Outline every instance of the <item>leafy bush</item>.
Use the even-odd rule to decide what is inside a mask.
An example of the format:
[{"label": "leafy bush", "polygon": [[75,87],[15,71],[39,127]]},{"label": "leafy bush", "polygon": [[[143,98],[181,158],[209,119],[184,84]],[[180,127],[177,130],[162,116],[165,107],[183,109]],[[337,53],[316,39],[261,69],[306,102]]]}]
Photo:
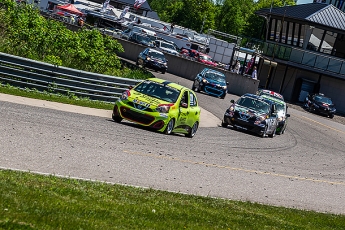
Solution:
[{"label": "leafy bush", "polygon": [[123,77],[129,76],[141,79],[151,77],[144,72],[136,69],[132,74],[127,73],[132,71],[125,67],[121,66],[121,62],[116,54],[120,52],[124,52],[122,45],[115,39],[109,36],[104,36],[96,29],[89,30],[84,28],[77,31],[72,31],[66,28],[63,23],[52,19],[47,19],[40,14],[39,10],[32,5],[28,4],[18,4],[11,0],[2,0],[2,9],[0,9],[0,52],[8,53],[14,55],[46,62],[53,64],[86,71]]}]

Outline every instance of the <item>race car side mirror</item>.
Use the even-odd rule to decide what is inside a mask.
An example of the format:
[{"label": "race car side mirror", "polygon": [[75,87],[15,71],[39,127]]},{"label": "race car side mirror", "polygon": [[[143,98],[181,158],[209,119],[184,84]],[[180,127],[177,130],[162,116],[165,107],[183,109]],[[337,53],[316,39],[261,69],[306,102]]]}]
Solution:
[{"label": "race car side mirror", "polygon": [[227,85],[229,85],[229,82],[226,82]]},{"label": "race car side mirror", "polygon": [[290,114],[286,114],[286,117],[290,117]]},{"label": "race car side mirror", "polygon": [[235,102],[233,99],[229,101],[232,103],[236,103]]}]

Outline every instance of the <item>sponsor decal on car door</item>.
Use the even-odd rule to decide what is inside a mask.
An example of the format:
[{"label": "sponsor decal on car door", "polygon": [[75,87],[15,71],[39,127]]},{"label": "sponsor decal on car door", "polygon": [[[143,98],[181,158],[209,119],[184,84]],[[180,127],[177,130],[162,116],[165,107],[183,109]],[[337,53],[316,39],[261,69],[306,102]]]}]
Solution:
[{"label": "sponsor decal on car door", "polygon": [[[179,115],[177,121],[177,126],[181,127],[181,128],[187,124],[188,124],[188,119],[190,111],[189,101],[188,92],[189,91],[184,91],[180,103],[179,111]],[[186,108],[181,105],[184,104],[188,106]]]}]

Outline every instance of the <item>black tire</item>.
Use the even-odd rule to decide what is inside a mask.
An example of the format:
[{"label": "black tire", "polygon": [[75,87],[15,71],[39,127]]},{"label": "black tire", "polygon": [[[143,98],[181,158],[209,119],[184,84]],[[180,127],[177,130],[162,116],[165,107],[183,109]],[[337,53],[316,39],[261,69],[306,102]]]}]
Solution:
[{"label": "black tire", "polygon": [[334,118],[334,114],[330,114],[329,116],[331,119]]},{"label": "black tire", "polygon": [[164,131],[165,134],[170,135],[172,132],[174,128],[175,122],[175,121],[176,120],[173,119],[169,120],[169,121],[167,125],[165,130]]},{"label": "black tire", "polygon": [[136,65],[139,66],[139,63],[137,58],[136,63]]},{"label": "black tire", "polygon": [[194,92],[194,81],[191,88]]},{"label": "black tire", "polygon": [[225,128],[229,127],[227,126],[229,125],[222,120],[221,126]]},{"label": "black tire", "polygon": [[112,118],[115,122],[119,123],[124,119],[122,117],[118,116],[117,116],[113,114],[112,117]]},{"label": "black tire", "polygon": [[166,73],[166,70],[163,70],[161,71],[163,75],[164,74]]},{"label": "black tire", "polygon": [[274,138],[276,134],[276,129],[275,129],[272,134],[268,134],[268,135],[270,138]]},{"label": "black tire", "polygon": [[[113,110],[112,117],[112,118],[115,122],[119,123],[124,119],[122,117],[118,115],[118,110],[116,104]],[[116,110],[116,114],[115,112]]]},{"label": "black tire", "polygon": [[196,81],[194,81],[192,88],[193,91],[198,92],[200,91],[199,87],[196,87],[195,85]]},{"label": "black tire", "polygon": [[198,122],[195,122],[192,127],[189,131],[189,133],[184,135],[187,137],[192,138],[195,136],[195,135],[198,129]]},{"label": "black tire", "polygon": [[268,126],[266,123],[265,128],[262,134],[261,135],[262,138],[265,138],[267,136],[267,132]]}]

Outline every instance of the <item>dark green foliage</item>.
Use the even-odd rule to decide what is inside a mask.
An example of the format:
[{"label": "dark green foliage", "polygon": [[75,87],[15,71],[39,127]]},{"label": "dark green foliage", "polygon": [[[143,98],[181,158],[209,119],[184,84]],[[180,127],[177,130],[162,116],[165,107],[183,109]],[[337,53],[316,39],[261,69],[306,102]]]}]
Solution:
[{"label": "dark green foliage", "polygon": [[[2,8],[0,8],[0,52],[8,53],[14,55],[42,61],[61,66],[93,72],[117,76],[128,75],[128,70],[122,67],[121,62],[116,54],[120,52],[124,52],[122,45],[115,39],[109,36],[103,36],[98,30],[81,29],[77,31],[72,31],[66,28],[63,23],[52,19],[47,19],[40,15],[39,10],[28,4],[17,4],[11,0],[2,0]],[[150,77],[143,72],[138,75],[138,70],[132,75],[141,79]]]}]

